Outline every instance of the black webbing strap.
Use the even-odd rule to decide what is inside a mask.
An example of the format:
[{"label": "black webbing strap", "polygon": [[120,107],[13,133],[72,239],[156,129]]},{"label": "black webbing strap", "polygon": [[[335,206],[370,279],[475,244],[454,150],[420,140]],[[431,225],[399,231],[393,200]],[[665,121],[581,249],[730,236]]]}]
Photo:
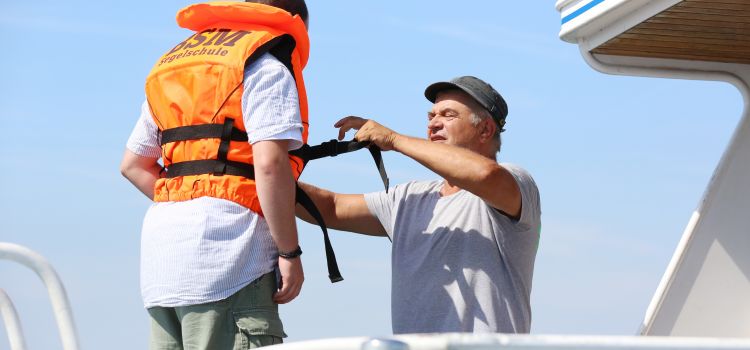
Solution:
[{"label": "black webbing strap", "polygon": [[172,178],[180,176],[187,176],[205,174],[213,174],[215,170],[220,166],[224,168],[223,174],[227,175],[242,176],[250,179],[254,179],[254,167],[250,164],[228,160],[224,161],[220,161],[215,159],[209,160],[197,160],[174,163],[170,164],[166,171],[166,178]]},{"label": "black webbing strap", "polygon": [[344,280],[339,270],[334,251],[331,244],[326,226],[323,218],[317,207],[308,195],[296,184],[296,202],[298,203],[312,216],[323,231],[324,241],[329,278],[333,284],[334,283]]},{"label": "black webbing strap", "polygon": [[227,158],[229,150],[234,121],[234,119],[230,118],[225,118],[225,123],[224,121],[221,137],[221,142],[218,149],[218,155],[217,159],[218,161],[212,175],[219,176],[224,175],[226,170],[228,158]]},{"label": "black webbing strap", "polygon": [[380,174],[386,192],[388,192],[389,182],[384,166],[381,151],[377,146],[373,145],[369,142],[347,141],[340,141],[333,139],[315,146],[304,145],[299,149],[289,152],[289,154],[300,158],[306,163],[312,160],[327,157],[334,157],[340,154],[352,152],[367,147],[373,158]]},{"label": "black webbing strap", "polygon": [[314,146],[304,145],[299,149],[289,152],[291,155],[298,156],[306,161],[328,157],[334,157],[340,154],[351,152],[361,149],[368,146],[370,142],[344,141],[340,141],[333,139]]},{"label": "black webbing strap", "polygon": [[[161,140],[161,146],[172,142],[213,138],[221,138],[224,132],[225,124],[202,124],[200,125],[195,125],[178,127],[170,129],[166,129],[162,131]],[[231,141],[246,142],[248,141],[247,133],[236,128],[232,128],[230,139]]]},{"label": "black webbing strap", "polygon": [[381,149],[374,145],[370,145],[368,148],[379,172],[385,188],[385,192],[388,193],[389,185],[389,180],[386,173],[382,157]]}]

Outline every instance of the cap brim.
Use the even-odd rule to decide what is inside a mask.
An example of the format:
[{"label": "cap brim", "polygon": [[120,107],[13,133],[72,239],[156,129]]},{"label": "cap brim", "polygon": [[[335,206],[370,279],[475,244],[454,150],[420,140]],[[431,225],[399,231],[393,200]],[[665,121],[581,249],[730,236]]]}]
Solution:
[{"label": "cap brim", "polygon": [[437,97],[438,93],[445,90],[456,89],[464,91],[464,89],[457,85],[453,83],[449,82],[437,82],[428,86],[425,90],[424,95],[430,102],[434,103]]}]

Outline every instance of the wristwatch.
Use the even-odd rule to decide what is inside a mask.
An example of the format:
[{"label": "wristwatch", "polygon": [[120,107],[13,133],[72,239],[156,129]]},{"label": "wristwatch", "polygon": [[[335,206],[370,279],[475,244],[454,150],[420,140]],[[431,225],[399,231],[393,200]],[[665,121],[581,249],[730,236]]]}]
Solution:
[{"label": "wristwatch", "polygon": [[282,258],[289,259],[293,259],[299,257],[302,253],[301,246],[296,246],[298,247],[294,250],[290,252],[285,252],[279,251],[278,255]]}]

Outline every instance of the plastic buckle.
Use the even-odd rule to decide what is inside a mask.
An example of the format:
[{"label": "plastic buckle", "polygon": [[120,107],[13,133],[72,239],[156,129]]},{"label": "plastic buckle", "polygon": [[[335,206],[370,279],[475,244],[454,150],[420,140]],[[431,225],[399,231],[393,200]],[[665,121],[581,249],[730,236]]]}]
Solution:
[{"label": "plastic buckle", "polygon": [[329,140],[331,141],[325,142],[326,146],[329,150],[329,153],[331,157],[334,157],[338,155],[338,149],[337,144],[338,146],[338,140],[334,139]]}]

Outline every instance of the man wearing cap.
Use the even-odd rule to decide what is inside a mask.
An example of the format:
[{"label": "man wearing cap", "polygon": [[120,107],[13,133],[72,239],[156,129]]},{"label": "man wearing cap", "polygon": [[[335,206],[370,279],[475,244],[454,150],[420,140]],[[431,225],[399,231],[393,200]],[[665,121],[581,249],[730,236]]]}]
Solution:
[{"label": "man wearing cap", "polygon": [[[537,187],[529,173],[515,165],[497,162],[496,157],[501,145],[500,133],[503,129],[508,108],[500,94],[487,83],[475,77],[466,76],[430,85],[425,92],[427,99],[434,103],[428,114],[428,140],[399,134],[373,121],[355,117],[347,117],[335,123],[341,140],[348,130],[357,129],[356,140],[372,142],[383,150],[394,150],[414,159],[442,178],[434,181],[415,181],[393,187],[389,191],[355,195],[334,193],[305,184],[300,185],[313,198],[330,228],[370,235],[389,237],[392,241],[392,325],[394,334],[444,332],[482,332],[527,333],[531,327],[530,297],[533,270],[540,232],[540,201]],[[298,216],[305,220],[311,219],[298,207]]]}]

